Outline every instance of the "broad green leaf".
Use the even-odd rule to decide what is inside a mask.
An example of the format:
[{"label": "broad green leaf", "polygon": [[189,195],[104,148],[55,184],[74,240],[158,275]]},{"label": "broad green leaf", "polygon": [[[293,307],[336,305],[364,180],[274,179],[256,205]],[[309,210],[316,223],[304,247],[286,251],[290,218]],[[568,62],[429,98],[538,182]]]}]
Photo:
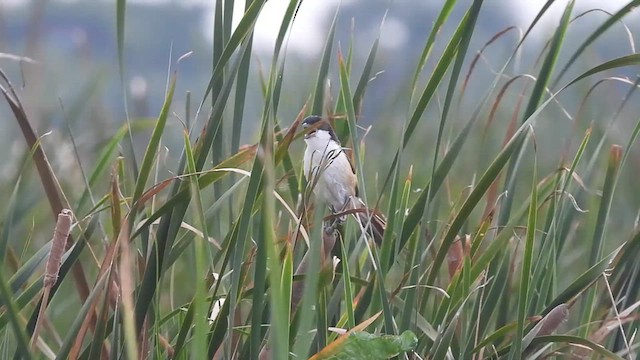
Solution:
[{"label": "broad green leaf", "polygon": [[412,350],[416,347],[418,340],[415,334],[410,331],[406,331],[399,335],[376,335],[365,332],[355,332],[349,335],[339,348],[334,350],[336,352],[330,355],[316,357],[319,360],[325,359],[330,360],[366,359],[377,360],[383,360],[392,358],[398,355]]}]

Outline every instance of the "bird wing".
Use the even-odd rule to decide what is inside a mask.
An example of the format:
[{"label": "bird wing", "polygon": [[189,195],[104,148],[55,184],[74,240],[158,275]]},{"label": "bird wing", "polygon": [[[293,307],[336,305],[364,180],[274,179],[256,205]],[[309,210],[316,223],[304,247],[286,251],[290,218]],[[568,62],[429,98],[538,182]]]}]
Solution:
[{"label": "bird wing", "polygon": [[[342,147],[343,151],[345,154],[351,168],[353,175],[356,175],[356,171],[353,158],[353,150],[350,148]],[[359,191],[357,183],[357,178],[354,177],[355,181],[356,181],[355,188],[355,195],[359,197]]]}]

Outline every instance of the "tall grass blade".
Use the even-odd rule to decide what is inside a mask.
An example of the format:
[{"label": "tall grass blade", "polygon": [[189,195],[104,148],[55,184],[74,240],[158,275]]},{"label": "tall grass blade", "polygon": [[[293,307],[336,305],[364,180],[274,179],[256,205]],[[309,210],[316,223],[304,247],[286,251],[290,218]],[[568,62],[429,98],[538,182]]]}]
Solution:
[{"label": "tall grass blade", "polygon": [[[613,145],[610,150],[609,159],[599,208],[594,231],[591,250],[589,254],[589,264],[595,264],[602,256],[604,246],[605,230],[611,209],[611,206],[615,189],[622,156],[622,148],[617,145]],[[593,305],[595,300],[596,294],[595,290],[591,290],[588,295],[583,306],[582,320],[584,324],[589,324],[594,315]],[[585,337],[589,328],[587,327],[580,332]]]},{"label": "tall grass blade", "polygon": [[509,354],[509,359],[520,359],[522,355],[522,340],[524,336],[524,330],[530,293],[530,280],[532,267],[535,236],[537,229],[537,186],[536,182],[537,176],[537,161],[534,160],[533,176],[532,177],[534,181],[532,186],[531,195],[527,225],[526,241],[522,261],[522,266],[520,280],[520,285],[518,295],[518,312],[516,333],[511,346],[511,350]]},{"label": "tall grass blade", "polygon": [[[171,78],[169,89],[160,113],[145,152],[139,174],[137,178],[132,201],[133,207],[133,214],[130,219],[134,218],[138,199],[141,197],[151,172],[155,157],[158,152],[160,141],[166,125],[175,89],[176,81],[175,75]],[[130,222],[130,226],[132,226],[134,222]]]},{"label": "tall grass blade", "polygon": [[[212,75],[203,96],[203,98],[198,108],[198,114],[212,90],[214,86],[223,75],[224,68],[229,62],[235,50],[241,47],[247,47],[249,43],[245,42],[243,46],[240,45],[244,39],[252,33],[257,18],[260,13],[265,2],[264,0],[254,0],[246,10],[244,14],[223,50],[212,72]],[[218,100],[212,98],[212,102],[215,104]],[[230,71],[231,73],[235,73],[235,71]],[[239,52],[244,54],[244,51]]]},{"label": "tall grass blade", "polygon": [[411,87],[412,91],[415,91],[420,73],[422,72],[432,50],[437,35],[448,18],[451,14],[457,0],[447,0],[442,6],[437,18],[433,25],[421,54],[412,80]]},{"label": "tall grass blade", "polygon": [[71,347],[76,339],[76,336],[90,309],[92,309],[95,301],[104,289],[103,287],[108,276],[104,275],[99,279],[98,279],[94,287],[91,291],[85,302],[79,310],[78,315],[74,320],[65,337],[61,346],[56,355],[56,359],[67,359]]},{"label": "tall grass blade", "polygon": [[[207,227],[207,222],[205,216],[197,177],[193,176],[189,179],[190,190],[192,198],[194,216],[198,221],[198,225],[202,232],[202,236],[195,239],[194,247],[195,249],[195,272],[196,278],[204,278],[208,268],[205,262],[205,255],[207,251],[205,242],[209,237]],[[208,290],[204,281],[196,281],[196,288],[193,301],[195,304],[195,328],[192,342],[193,346],[193,353],[196,358],[206,358],[207,326],[206,321],[209,317],[207,310],[206,294]],[[187,168],[190,173],[196,173],[195,161],[190,143],[188,131],[185,129],[184,137],[185,149],[185,153],[187,161]]]},{"label": "tall grass blade", "polygon": [[[569,24],[571,14],[575,1],[571,0],[566,6],[562,17],[550,44],[547,54],[537,77],[522,118],[523,123],[534,114],[539,107],[541,103],[559,55],[566,31]],[[519,154],[510,162],[505,180],[505,191],[509,194],[514,194],[516,185],[516,174],[519,165],[516,160],[519,156]],[[501,208],[498,224],[504,226],[509,216],[513,201],[514,196],[507,196]],[[522,146],[520,143],[517,152],[520,154]]]},{"label": "tall grass blade", "polygon": [[322,115],[322,111],[324,104],[325,84],[332,56],[332,52],[336,29],[338,11],[336,11],[334,15],[324,47],[322,58],[318,75],[316,82],[311,111],[316,115]]}]

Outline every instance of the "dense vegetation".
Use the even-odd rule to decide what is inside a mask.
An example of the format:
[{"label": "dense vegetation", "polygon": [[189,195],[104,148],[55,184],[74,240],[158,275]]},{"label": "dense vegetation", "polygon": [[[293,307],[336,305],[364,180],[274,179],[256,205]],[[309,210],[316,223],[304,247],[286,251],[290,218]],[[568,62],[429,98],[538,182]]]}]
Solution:
[{"label": "dense vegetation", "polygon": [[[164,102],[153,120],[128,116],[106,142],[94,141],[95,155],[80,152],[71,127],[60,126],[55,143],[38,133],[23,98],[33,82],[20,86],[2,70],[2,95],[7,104],[5,122],[12,116],[26,141],[23,156],[15,156],[15,173],[3,179],[2,227],[0,242],[0,358],[174,358],[373,359],[378,358],[453,359],[583,357],[630,359],[637,353],[640,230],[636,173],[640,164],[636,140],[640,127],[636,91],[640,78],[625,78],[625,71],[640,64],[640,54],[635,54],[634,35],[623,21],[640,2],[633,0],[615,13],[577,13],[569,0],[547,41],[541,44],[533,62],[518,56],[555,1],[548,0],[527,29],[520,30],[506,23],[501,31],[481,40],[476,25],[481,17],[491,17],[481,0],[469,2],[444,1],[407,81],[396,79],[403,89],[382,101],[393,105],[393,116],[369,127],[360,126],[368,88],[378,74],[379,36],[364,55],[352,43],[337,42],[337,16],[328,28],[325,46],[313,75],[313,90],[287,86],[287,36],[302,0],[290,0],[269,63],[263,63],[259,73],[252,71],[252,29],[266,1],[253,0],[232,32],[233,1],[216,2],[212,67],[201,98],[174,91],[181,78],[178,64],[188,60],[188,54],[171,58]],[[336,233],[323,231],[324,205],[315,203],[301,170],[301,120],[311,113],[330,118],[343,145],[351,149],[361,195],[371,207],[387,215],[388,222],[382,245],[377,247],[352,218]],[[590,49],[611,32],[629,37],[630,53],[595,61]],[[252,124],[244,112],[253,85],[261,90],[261,116],[255,144],[241,145],[241,132]],[[115,24],[122,93],[125,87],[126,0],[117,0]],[[577,18],[604,15],[573,44],[565,40]],[[280,115],[281,103],[302,93],[309,95],[295,119]],[[63,144],[72,146],[64,168],[50,161]],[[502,59],[490,54],[498,42],[510,50]],[[164,147],[180,138],[179,147]],[[387,133],[375,135],[376,126]]]}]

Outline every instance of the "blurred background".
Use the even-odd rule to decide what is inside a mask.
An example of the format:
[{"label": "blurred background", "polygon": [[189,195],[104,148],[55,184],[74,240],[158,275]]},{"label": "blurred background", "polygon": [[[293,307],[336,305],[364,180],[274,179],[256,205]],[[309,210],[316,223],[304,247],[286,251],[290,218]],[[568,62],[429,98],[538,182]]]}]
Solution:
[{"label": "blurred background", "polygon": [[[178,76],[173,112],[163,142],[166,147],[163,157],[172,171],[181,149],[186,93],[192,93],[191,110],[192,115],[201,101],[212,71],[212,54],[214,1],[181,0],[177,1],[147,0],[127,1],[124,52],[124,80],[119,76],[116,40],[115,1],[0,0],[0,65],[19,91],[30,118],[43,138],[43,143],[57,174],[64,174],[66,187],[84,186],[73,148],[73,139],[83,166],[90,168],[96,152],[125,122],[125,98],[132,122],[157,116],[163,101],[169,72],[176,69]],[[289,124],[313,93],[323,47],[334,16],[337,28],[334,54],[329,71],[332,85],[328,90],[335,100],[338,88],[337,48],[346,54],[352,46],[354,74],[360,74],[374,40],[380,35],[380,47],[374,65],[375,78],[371,80],[364,99],[360,122],[362,126],[373,125],[367,136],[367,156],[380,158],[382,164],[389,164],[391,151],[397,147],[400,131],[414,105],[409,103],[410,83],[426,38],[444,1],[325,0],[303,2],[287,42],[285,78],[278,116],[283,128]],[[546,0],[488,0],[483,7],[463,72],[467,72],[472,56],[497,33],[511,26],[521,29],[503,36],[486,51],[474,69],[465,100],[455,104],[450,121],[453,129],[471,116],[487,86],[512,52],[520,36]],[[558,102],[547,107],[536,127],[541,173],[547,173],[558,166],[558,153],[569,138],[576,147],[590,122],[596,124],[594,131],[604,133],[629,85],[614,82],[593,93],[599,100],[587,103],[580,126],[574,126],[575,114],[589,86],[581,84],[583,92],[571,91],[558,97]],[[274,41],[288,1],[272,0],[266,4],[257,24],[242,133],[241,144],[255,142],[263,104],[262,80],[268,74]],[[631,34],[640,34],[639,10],[634,12],[590,47],[559,83],[565,83],[588,68],[612,58],[635,52],[635,40]],[[572,16],[600,8],[576,19],[569,29],[559,65],[583,42],[586,33],[608,18],[607,12],[614,12],[626,4],[623,0],[578,0]],[[509,76],[530,71],[535,76],[540,54],[558,22],[567,1],[556,1],[525,43],[514,64],[505,70]],[[17,175],[27,150],[6,104],[0,104],[0,139],[5,148],[0,153],[0,173],[8,187]],[[434,120],[422,122],[408,150],[407,164],[415,163],[414,176],[425,179],[430,173],[430,165],[419,166],[435,140],[441,108],[431,105],[424,114]],[[502,145],[504,133],[495,131],[471,138],[467,160],[473,169],[483,169]],[[626,106],[607,131],[607,143],[624,143],[637,117],[638,106]],[[506,128],[519,92],[515,88],[507,93],[496,120]],[[440,55],[458,20],[447,22],[433,53]],[[629,205],[629,217],[618,221],[628,222],[635,220],[637,195],[618,200]],[[148,131],[136,134],[137,155],[142,156],[151,127]],[[638,68],[625,68],[610,75],[635,78]],[[425,67],[421,80],[427,79],[439,56],[432,56]],[[373,181],[384,166],[366,166],[367,177]],[[461,19],[469,1],[454,7],[452,19]],[[206,118],[208,109],[203,110],[192,129],[200,129]],[[625,171],[634,172],[640,165],[635,155]],[[474,175],[468,173],[459,185],[469,186]],[[235,1],[237,18],[243,10],[244,1]],[[42,201],[40,194],[31,191],[31,203]],[[457,167],[464,173],[465,161],[459,161]],[[177,59],[191,51],[189,56],[176,63]],[[372,146],[384,139],[384,146]]]},{"label": "blurred background", "polygon": [[[209,98],[203,99],[214,67],[214,39],[223,40],[214,30],[216,0],[127,0],[122,68],[117,47],[116,0],[0,0],[0,68],[7,74],[41,140],[56,177],[73,207],[86,189],[86,179],[108,143],[130,120],[135,158],[140,162],[163,103],[170,73],[177,73],[177,87],[150,186],[179,172],[178,160],[184,147],[183,129],[187,122],[192,142],[201,132],[212,106]],[[323,115],[331,114],[340,92],[338,53],[350,59],[351,90],[355,89],[374,43],[379,39],[379,46],[358,117],[368,200],[370,204],[380,195],[382,210],[391,193],[380,190],[407,123],[440,57],[472,1],[459,0],[436,39],[433,50],[413,87],[414,76],[432,26],[445,2],[441,0],[304,0],[276,65],[284,64],[281,95],[275,119],[281,130],[290,125],[315,92],[324,46],[332,48]],[[437,161],[441,161],[465,124],[475,121],[427,216],[426,227],[437,241],[457,210],[519,123],[567,0],[556,0],[509,62],[512,53],[546,0],[484,0],[452,99]],[[640,95],[629,90],[640,83],[640,69],[628,65],[584,79],[561,93],[536,116],[534,134],[520,159],[511,200],[518,208],[530,196],[531,182],[555,178],[560,167],[569,167],[585,134],[592,134],[566,197],[569,204],[561,234],[568,241],[557,264],[559,290],[591,265],[588,255],[596,224],[605,224],[597,218],[611,145],[626,146],[640,114]],[[14,226],[2,226],[2,237],[9,239],[12,253],[8,260],[13,269],[51,239],[52,216],[29,150],[6,100],[0,101],[0,201],[5,201],[0,214],[15,212]],[[640,10],[635,9],[590,45],[560,79],[555,78],[580,45],[629,0],[577,0],[547,92],[554,93],[583,72],[612,59],[635,53],[640,32]],[[232,90],[223,115],[224,137],[215,142],[204,171],[236,152],[228,134],[235,134],[232,122],[235,104],[245,104],[239,144],[256,143],[265,105],[265,83],[270,75],[275,40],[289,0],[269,0],[262,11],[255,29],[245,102]],[[408,202],[412,206],[431,177],[435,145],[449,78],[449,69],[421,118],[402,157],[398,177],[414,176]],[[632,144],[627,161],[622,168],[607,223],[604,255],[637,233],[640,205],[637,175],[640,171],[640,147]],[[131,195],[135,177],[127,139],[115,142],[125,160],[109,158],[102,176],[90,190],[95,209],[76,210],[77,217],[100,215],[106,222],[110,215],[100,198],[109,200],[111,174],[118,173],[123,198]],[[175,265],[178,292],[170,291],[171,309],[191,298],[192,262],[188,256]],[[229,199],[228,209],[222,206],[210,236],[225,239],[241,199],[240,191]],[[483,208],[490,209],[505,199],[501,176],[495,191],[467,219],[459,234],[473,233],[482,216]],[[203,192],[207,208],[215,206],[223,189],[238,180],[231,175]],[[50,316],[69,322],[77,315],[78,302],[61,300]],[[300,172],[303,147],[302,140],[290,146],[292,166]],[[81,257],[95,273],[100,251]],[[278,186],[285,189],[293,171],[278,171]],[[234,27],[243,13],[245,1],[235,0]],[[499,101],[497,94],[512,78],[517,80]],[[299,203],[299,193],[292,192],[288,205]],[[164,192],[150,205],[150,209],[162,205]],[[326,43],[335,22],[335,41]],[[515,262],[519,243],[513,242]],[[11,193],[19,200],[10,205]],[[64,289],[72,291],[68,280]]]}]

